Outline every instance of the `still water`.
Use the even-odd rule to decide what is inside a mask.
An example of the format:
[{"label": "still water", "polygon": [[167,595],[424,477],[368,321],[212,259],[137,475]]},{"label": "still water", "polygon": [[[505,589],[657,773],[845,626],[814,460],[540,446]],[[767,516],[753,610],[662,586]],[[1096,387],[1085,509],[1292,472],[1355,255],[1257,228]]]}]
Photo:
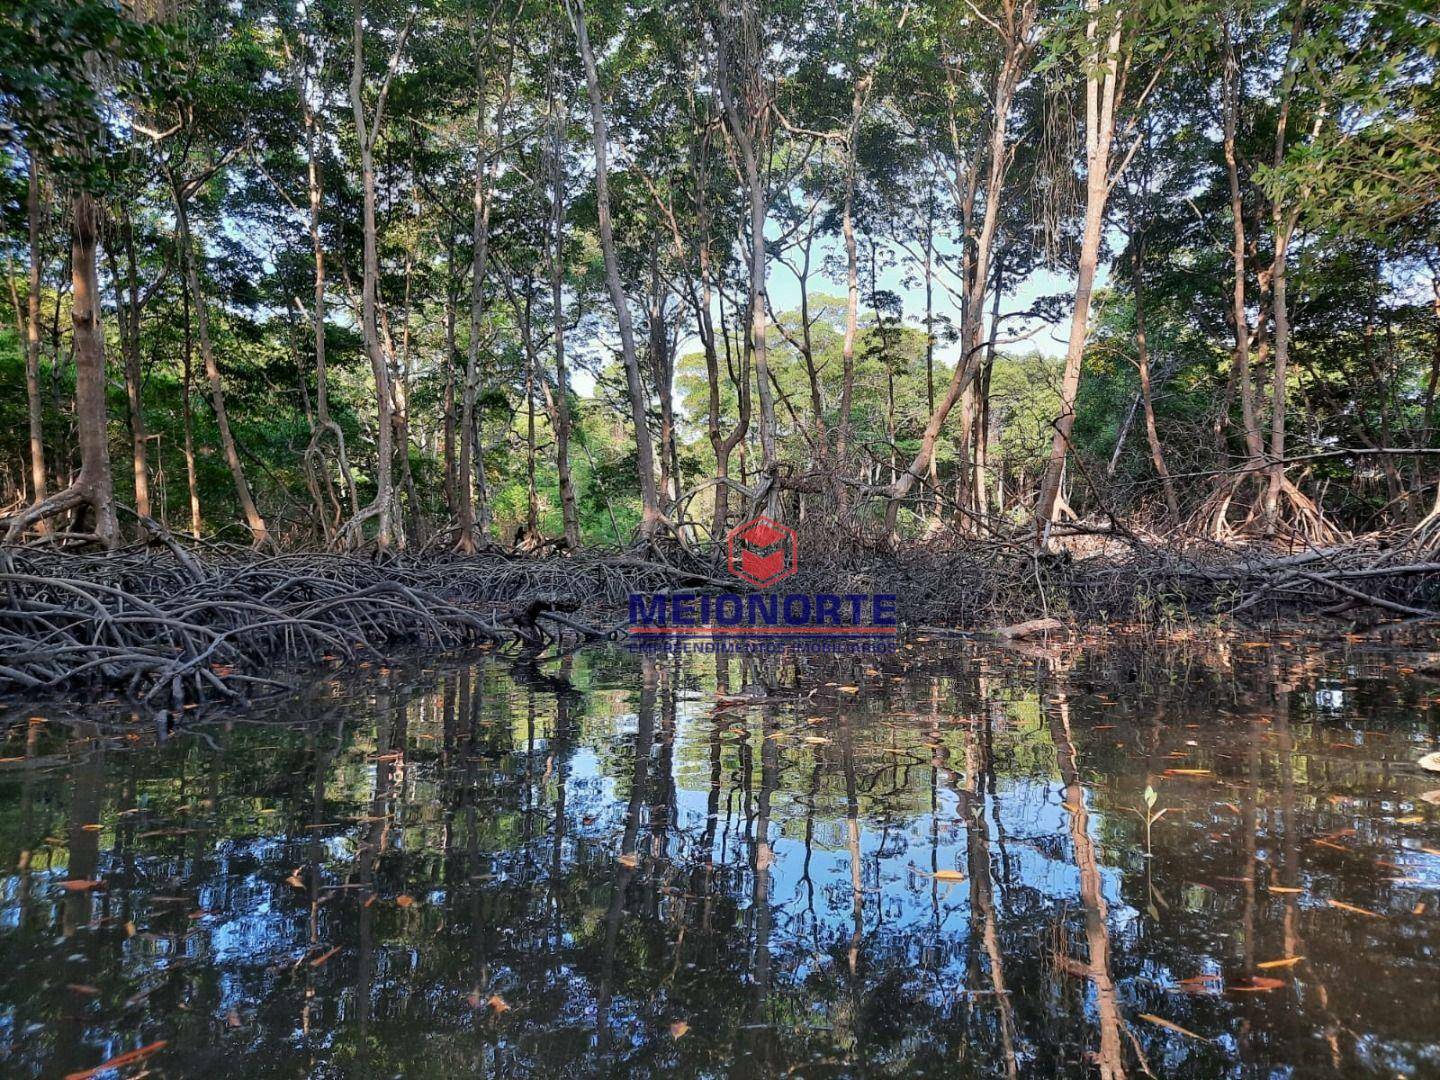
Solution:
[{"label": "still water", "polygon": [[32,707],[12,712],[0,763],[0,1073],[60,1077],[120,1059],[104,1076],[796,1075],[801,1076],[1440,1076],[1440,779],[1412,763],[1440,743],[1440,690],[1397,655],[1362,646],[1240,642],[1177,650],[1125,646],[1042,653],[920,641],[896,656],[859,659],[641,658],[603,649],[526,669],[495,657],[455,666],[413,663],[333,677],[284,707],[167,734],[100,709],[79,722]]}]

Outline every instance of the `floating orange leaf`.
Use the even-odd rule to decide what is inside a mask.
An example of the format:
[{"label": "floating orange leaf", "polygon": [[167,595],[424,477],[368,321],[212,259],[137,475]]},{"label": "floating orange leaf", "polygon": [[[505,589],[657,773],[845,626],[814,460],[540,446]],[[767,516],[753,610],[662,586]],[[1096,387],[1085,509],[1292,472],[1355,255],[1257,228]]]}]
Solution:
[{"label": "floating orange leaf", "polygon": [[673,1039],[677,1040],[684,1036],[689,1030],[689,1023],[683,1020],[674,1022],[670,1026],[670,1033]]},{"label": "floating orange leaf", "polygon": [[1286,986],[1286,980],[1269,976],[1261,976],[1257,975],[1242,978],[1227,986],[1227,990],[1234,992],[1268,992]]},{"label": "floating orange leaf", "polygon": [[486,1004],[498,1015],[511,1010],[511,1006],[499,994],[492,994],[487,1000]]},{"label": "floating orange leaf", "polygon": [[1257,968],[1263,970],[1291,967],[1305,959],[1303,956],[1292,956],[1279,959],[1257,963]]},{"label": "floating orange leaf", "polygon": [[1326,902],[1332,907],[1349,912],[1362,915],[1373,918],[1385,918],[1381,914],[1370,910],[1333,899],[1330,899]]},{"label": "floating orange leaf", "polygon": [[397,896],[395,901],[397,906],[403,909],[412,906],[415,902],[414,898],[407,894],[401,894]]},{"label": "floating orange leaf", "polygon": [[85,1080],[142,1060],[154,1054],[168,1045],[168,1040],[160,1040],[145,1046],[119,1055],[95,1067],[66,1074],[65,1080]]},{"label": "floating orange leaf", "polygon": [[104,883],[103,880],[81,879],[75,879],[62,882],[61,885],[65,890],[72,892],[81,892],[93,890],[102,887]]}]

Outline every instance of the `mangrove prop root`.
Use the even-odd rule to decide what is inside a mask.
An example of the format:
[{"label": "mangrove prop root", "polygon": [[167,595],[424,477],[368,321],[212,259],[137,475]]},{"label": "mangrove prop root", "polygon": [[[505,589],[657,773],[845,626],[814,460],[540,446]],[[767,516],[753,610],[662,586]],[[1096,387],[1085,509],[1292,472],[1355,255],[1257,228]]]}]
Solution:
[{"label": "mangrove prop root", "polygon": [[[373,558],[333,553],[260,554],[213,544],[183,548],[173,540],[101,555],[24,546],[0,548],[0,694],[40,695],[105,687],[152,711],[174,711],[283,688],[285,667],[372,658],[407,647],[453,650],[482,644],[532,655],[567,640],[570,646],[612,636],[629,595],[744,589],[726,570],[723,545],[522,556],[495,551],[472,555]],[[1177,544],[1075,526],[1056,531],[1066,549],[1057,556],[1006,539],[920,543],[894,550],[843,543],[832,528],[800,528],[800,571],[783,584],[783,591],[895,595],[902,620],[980,629],[1054,618],[1068,626],[1230,616],[1245,619],[1338,615],[1369,623],[1440,618],[1440,558],[1428,534],[1379,538],[1293,551],[1201,541]]]}]

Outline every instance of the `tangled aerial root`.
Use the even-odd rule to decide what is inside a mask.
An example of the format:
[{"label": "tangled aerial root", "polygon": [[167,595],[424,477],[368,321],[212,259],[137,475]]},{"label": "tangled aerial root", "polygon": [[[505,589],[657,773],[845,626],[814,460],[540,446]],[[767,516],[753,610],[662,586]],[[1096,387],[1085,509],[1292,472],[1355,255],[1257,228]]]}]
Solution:
[{"label": "tangled aerial root", "polygon": [[141,549],[105,555],[13,548],[0,552],[0,691],[44,692],[102,686],[121,691],[138,704],[169,710],[217,698],[244,701],[248,690],[276,690],[287,684],[267,676],[278,665],[354,659],[408,646],[454,649],[486,642],[535,650],[563,637],[601,637],[606,632],[564,612],[614,606],[632,589],[658,590],[698,579],[694,573],[636,558],[515,560],[500,556],[378,563],[367,558],[330,554],[293,554],[267,558],[239,552],[216,557]]},{"label": "tangled aerial root", "polygon": [[[492,552],[468,556],[366,558],[352,555],[301,553],[273,556],[216,548],[202,554],[171,541],[165,546],[94,555],[41,548],[0,548],[0,693],[44,694],[105,686],[150,711],[164,712],[289,688],[276,669],[383,656],[409,646],[449,650],[484,644],[530,657],[615,635],[622,627],[595,622],[624,608],[629,593],[739,589],[718,546],[526,556]],[[1329,616],[1363,624],[1440,618],[1440,561],[1430,529],[1293,550],[1123,535],[1078,524],[1058,534],[1062,553],[1041,553],[1017,540],[948,540],[877,551],[837,542],[832,529],[801,527],[799,572],[785,582],[784,591],[894,594],[902,621],[962,628],[994,627],[1029,618],[1060,618],[1070,624],[1139,623],[1165,618]]]}]

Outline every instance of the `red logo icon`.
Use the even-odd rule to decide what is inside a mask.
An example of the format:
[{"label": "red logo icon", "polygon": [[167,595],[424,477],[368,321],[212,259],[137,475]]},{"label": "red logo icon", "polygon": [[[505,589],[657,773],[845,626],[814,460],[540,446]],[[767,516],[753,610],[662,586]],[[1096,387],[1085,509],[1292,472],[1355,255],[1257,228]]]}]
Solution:
[{"label": "red logo icon", "polygon": [[798,569],[798,549],[794,530],[761,515],[739,525],[727,535],[728,566],[732,574],[760,588],[766,588],[796,573]]}]

